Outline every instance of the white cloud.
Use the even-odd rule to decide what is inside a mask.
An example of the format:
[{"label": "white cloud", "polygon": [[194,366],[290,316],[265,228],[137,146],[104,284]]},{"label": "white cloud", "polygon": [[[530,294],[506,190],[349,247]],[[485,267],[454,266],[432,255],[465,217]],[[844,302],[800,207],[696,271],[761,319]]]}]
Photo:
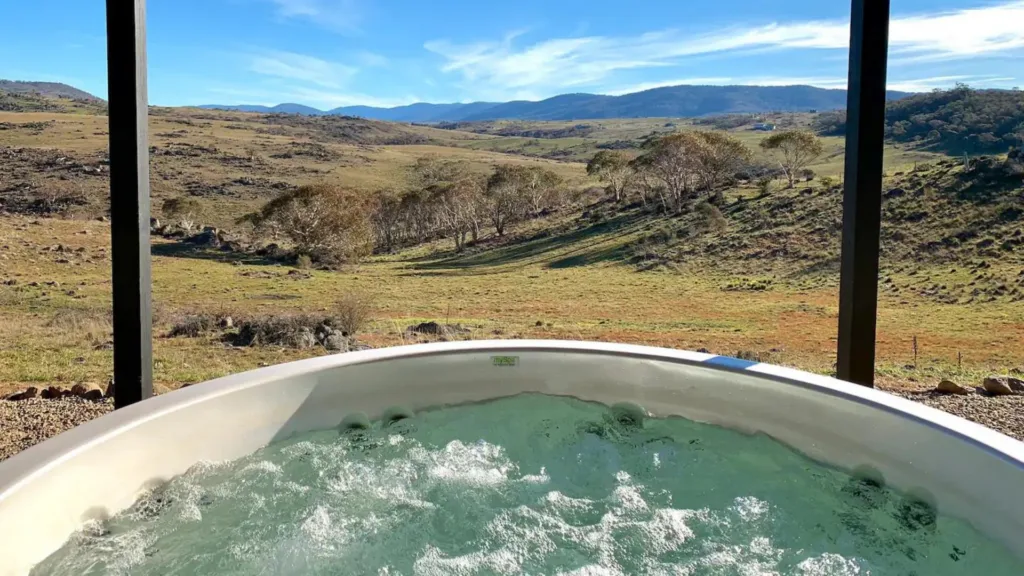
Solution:
[{"label": "white cloud", "polygon": [[331,62],[310,56],[288,52],[274,51],[269,51],[251,56],[249,70],[263,75],[306,82],[328,88],[339,88],[344,85],[357,73],[359,69],[343,64]]},{"label": "white cloud", "polygon": [[891,81],[887,82],[887,88],[891,90],[910,92],[925,92],[937,89],[949,88],[959,82],[965,83],[977,88],[1008,86],[1016,79],[1012,77],[980,76],[970,75],[953,75],[951,76],[940,76],[925,78]]},{"label": "white cloud", "polygon": [[279,15],[284,18],[300,18],[340,33],[357,33],[362,19],[362,13],[356,0],[269,0],[277,7]]},{"label": "white cloud", "polygon": [[[457,44],[442,39],[425,43],[426,49],[445,58],[441,71],[460,74],[468,87],[486,86],[490,91],[550,93],[579,86],[599,86],[623,70],[675,67],[688,58],[718,54],[736,56],[768,50],[803,50],[844,51],[849,44],[849,25],[847,21],[797,21],[744,27],[732,27],[695,35],[672,30],[657,31],[630,37],[593,36],[550,39],[519,47],[515,41],[519,33],[509,35],[499,41]],[[901,58],[959,59],[1004,53],[1024,47],[1024,1],[1016,0],[1009,3],[942,13],[893,17],[890,31],[890,50]],[[845,80],[827,79],[830,87],[844,87]],[[649,82],[638,86],[650,88],[663,83]]]},{"label": "white cloud", "polygon": [[362,66],[369,67],[386,67],[389,63],[389,59],[383,55],[367,51],[361,51],[356,54],[355,58]]}]

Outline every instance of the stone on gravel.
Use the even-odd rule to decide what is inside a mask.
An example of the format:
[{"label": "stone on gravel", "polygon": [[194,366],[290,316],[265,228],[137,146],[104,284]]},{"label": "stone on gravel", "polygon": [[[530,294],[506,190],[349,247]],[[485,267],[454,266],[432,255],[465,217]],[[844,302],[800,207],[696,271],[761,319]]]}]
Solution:
[{"label": "stone on gravel", "polygon": [[19,401],[31,399],[37,397],[38,393],[38,388],[34,387],[30,387],[25,390],[21,392],[13,394],[6,399],[12,401]]},{"label": "stone on gravel", "polygon": [[972,390],[969,388],[956,383],[948,379],[944,379],[936,386],[935,391],[940,393],[964,395],[971,394]]},{"label": "stone on gravel", "polygon": [[77,396],[81,396],[85,394],[89,388],[85,385],[80,383],[76,383],[78,384],[73,385],[70,391],[72,395]]},{"label": "stone on gravel", "polygon": [[63,397],[63,391],[60,387],[54,386],[50,386],[45,389],[40,393],[39,397],[42,399],[58,399]]},{"label": "stone on gravel", "polygon": [[984,390],[990,394],[997,396],[1010,395],[1014,393],[1006,377],[991,376],[984,379],[983,384]]},{"label": "stone on gravel", "polygon": [[1012,377],[1007,377],[1006,379],[1007,383],[1012,390],[1019,393],[1024,391],[1024,380],[1018,378]]}]

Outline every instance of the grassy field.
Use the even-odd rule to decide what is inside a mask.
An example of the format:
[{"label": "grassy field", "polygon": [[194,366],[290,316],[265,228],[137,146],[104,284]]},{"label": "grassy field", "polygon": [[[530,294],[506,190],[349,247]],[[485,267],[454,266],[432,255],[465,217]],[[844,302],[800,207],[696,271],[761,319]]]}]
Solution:
[{"label": "grassy field", "polygon": [[[244,254],[195,249],[171,240],[154,240],[155,376],[162,389],[327,351],[228,345],[216,333],[196,338],[167,337],[172,325],[188,314],[212,313],[236,317],[329,312],[346,293],[357,292],[376,296],[375,317],[358,339],[375,347],[421,341],[405,329],[422,321],[456,322],[471,329],[466,338],[542,338],[616,341],[757,356],[763,360],[828,374],[834,367],[838,286],[839,193],[820,186],[820,176],[840,176],[843,141],[828,137],[825,154],[814,167],[819,179],[763,198],[751,187],[725,192],[725,230],[676,237],[679,230],[701,229],[691,215],[672,219],[596,204],[525,224],[506,241],[487,240],[468,254],[454,255],[448,242],[424,245],[338,271],[301,271]],[[481,126],[481,133],[347,119],[306,119],[195,110],[156,110],[151,122],[154,213],[164,198],[191,194],[204,205],[203,223],[230,228],[237,217],[291,186],[324,179],[364,190],[408,186],[416,159],[429,154],[461,159],[482,172],[501,162],[544,165],[580,188],[592,186],[581,162],[603,142],[640,139],[654,131],[693,128],[688,121],[659,119],[588,122],[599,127],[583,138],[525,138],[495,135],[508,126]],[[1019,252],[995,251],[1000,242],[1020,236],[1019,220],[999,220],[1014,198],[974,204],[941,190],[965,190],[952,163],[910,175],[916,163],[933,163],[943,156],[893,146],[886,150],[887,186],[922,191],[887,201],[878,338],[878,374],[892,386],[924,386],[950,375],[973,383],[986,374],[1024,368],[1024,265]],[[0,215],[0,392],[52,383],[105,383],[111,375],[109,228],[98,220],[108,180],[102,169],[106,143],[106,117],[77,113],[0,113],[0,122],[18,125],[0,133],[6,171],[0,174],[1,199],[12,202],[21,191],[72,185],[91,192],[93,201],[57,217]],[[667,229],[671,240],[650,247],[656,266],[637,261],[638,248]],[[733,132],[755,150],[764,133],[738,129]],[[514,129],[563,129],[575,123],[519,123]],[[951,245],[922,257],[916,246]],[[532,158],[562,150],[567,161]]]}]

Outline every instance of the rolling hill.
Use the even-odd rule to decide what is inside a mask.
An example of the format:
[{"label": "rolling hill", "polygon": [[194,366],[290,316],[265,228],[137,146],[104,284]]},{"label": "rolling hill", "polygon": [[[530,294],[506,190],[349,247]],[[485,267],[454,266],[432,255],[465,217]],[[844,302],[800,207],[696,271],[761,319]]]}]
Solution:
[{"label": "rolling hill", "polygon": [[96,96],[63,83],[20,81],[13,81],[0,79],[0,92],[20,95],[24,94],[95,101],[101,101]]},{"label": "rolling hill", "polygon": [[[361,106],[342,107],[325,112],[313,109],[307,114],[336,114],[381,120],[411,122],[443,122],[498,120],[567,120],[664,117],[690,117],[732,113],[760,113],[776,111],[832,110],[846,108],[846,91],[805,86],[693,86],[685,85],[659,88],[620,96],[588,94],[566,94],[539,101],[517,101],[502,103],[437,104],[421,103],[392,108]],[[268,107],[244,106],[203,106],[209,108],[265,112],[286,111]],[[910,94],[891,91],[888,99],[898,99]]]}]

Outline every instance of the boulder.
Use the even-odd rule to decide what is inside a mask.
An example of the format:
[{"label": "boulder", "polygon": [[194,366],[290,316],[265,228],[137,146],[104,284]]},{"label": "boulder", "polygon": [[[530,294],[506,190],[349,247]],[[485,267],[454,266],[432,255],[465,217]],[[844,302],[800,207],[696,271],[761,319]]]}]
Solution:
[{"label": "boulder", "polygon": [[90,389],[86,385],[79,383],[74,384],[70,390],[71,394],[77,396],[82,396]]},{"label": "boulder", "polygon": [[215,230],[204,230],[204,231],[190,237],[189,237],[187,241],[196,245],[216,247],[220,245],[220,241]]},{"label": "boulder", "polygon": [[347,352],[349,348],[349,340],[339,332],[334,332],[324,338],[323,344],[326,349],[332,351]]},{"label": "boulder", "polygon": [[948,379],[944,379],[936,386],[935,391],[940,393],[949,394],[965,395],[973,393],[971,389],[956,383]]},{"label": "boulder", "polygon": [[50,386],[40,392],[39,397],[43,399],[60,399],[63,395],[63,390],[59,387],[54,386]]},{"label": "boulder", "polygon": [[985,378],[983,381],[983,387],[985,391],[994,396],[1009,395],[1015,393],[1009,384],[1008,379],[1004,377],[991,376]]},{"label": "boulder", "polygon": [[84,399],[91,401],[100,401],[104,398],[104,392],[97,387],[92,387],[84,393],[81,397]]},{"label": "boulder", "polygon": [[304,327],[293,335],[290,340],[291,347],[302,349],[311,348],[317,346],[318,342],[312,330]]},{"label": "boulder", "polygon": [[13,394],[6,399],[12,401],[18,401],[25,400],[37,397],[39,390],[35,387],[30,387],[25,390],[21,392]]}]

